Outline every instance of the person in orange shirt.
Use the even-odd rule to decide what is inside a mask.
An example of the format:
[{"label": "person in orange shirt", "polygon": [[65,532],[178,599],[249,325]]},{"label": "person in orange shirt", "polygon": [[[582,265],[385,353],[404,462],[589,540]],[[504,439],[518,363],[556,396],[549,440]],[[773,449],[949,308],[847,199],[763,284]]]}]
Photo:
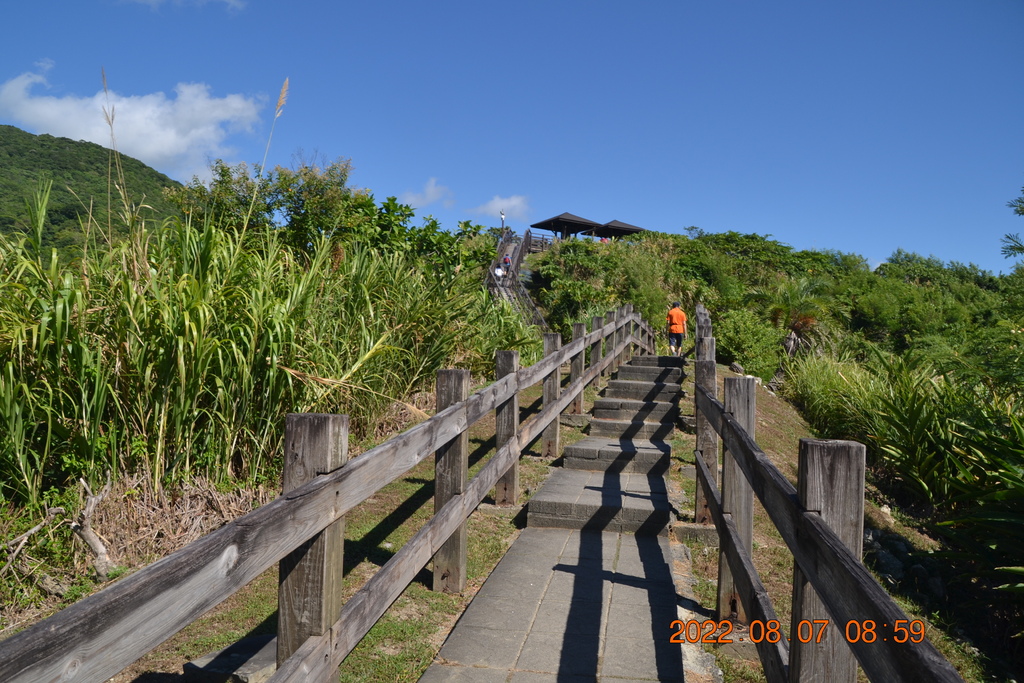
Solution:
[{"label": "person in orange shirt", "polygon": [[669,340],[670,354],[678,357],[682,352],[682,341],[688,337],[687,328],[687,317],[680,307],[680,302],[673,302],[672,307],[669,311],[666,319],[669,325]]}]

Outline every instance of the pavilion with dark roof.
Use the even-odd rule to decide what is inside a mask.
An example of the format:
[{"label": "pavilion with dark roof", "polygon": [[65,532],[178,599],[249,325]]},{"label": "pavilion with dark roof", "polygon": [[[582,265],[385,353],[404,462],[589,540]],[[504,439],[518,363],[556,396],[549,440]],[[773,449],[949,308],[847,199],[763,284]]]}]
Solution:
[{"label": "pavilion with dark roof", "polygon": [[568,213],[563,213],[558,216],[533,224],[529,227],[553,232],[563,240],[573,235],[583,235],[608,238],[629,236],[643,231],[645,229],[616,220],[603,224]]}]

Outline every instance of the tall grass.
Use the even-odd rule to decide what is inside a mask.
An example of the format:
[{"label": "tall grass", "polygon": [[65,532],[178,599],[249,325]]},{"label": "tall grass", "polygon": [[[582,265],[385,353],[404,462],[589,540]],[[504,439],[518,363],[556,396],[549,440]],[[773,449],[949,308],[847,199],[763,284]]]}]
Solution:
[{"label": "tall grass", "polygon": [[[905,487],[906,499],[926,510],[932,528],[954,543],[950,556],[972,567],[972,576],[984,578],[1002,597],[993,597],[992,605],[1009,621],[1019,619],[1024,607],[1024,543],[1020,531],[1024,523],[1024,422],[1019,413],[1019,397],[1009,390],[1001,390],[939,372],[920,357],[878,354],[866,364],[810,355],[794,360],[786,386],[787,394],[798,402],[814,429],[824,437],[857,439],[869,444],[875,467],[895,474]],[[1019,621],[1014,629],[1024,636]]]},{"label": "tall grass", "polygon": [[274,230],[238,233],[182,220],[149,227],[133,219],[129,238],[116,245],[90,244],[84,258],[67,264],[39,247],[46,206],[45,186],[28,208],[34,232],[17,239],[0,237],[0,497],[38,505],[46,489],[83,476],[97,479],[104,472],[145,471],[155,485],[199,473],[219,481],[255,482],[273,476],[286,412],[325,411],[350,413],[356,430],[365,429],[395,400],[431,382],[436,370],[454,361],[480,370],[492,363],[494,344],[535,349],[534,338],[518,319],[490,304],[478,280],[454,264],[374,252],[351,244],[343,254],[322,243],[301,254],[284,247]]}]

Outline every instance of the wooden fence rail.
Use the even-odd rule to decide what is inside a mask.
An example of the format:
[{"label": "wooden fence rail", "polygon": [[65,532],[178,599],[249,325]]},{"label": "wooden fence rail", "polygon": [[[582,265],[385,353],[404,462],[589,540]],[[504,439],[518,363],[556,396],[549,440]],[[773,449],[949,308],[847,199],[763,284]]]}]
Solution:
[{"label": "wooden fence rail", "polygon": [[589,366],[552,400],[545,400],[542,410],[505,435],[487,464],[460,491],[453,490],[434,515],[339,611],[325,584],[319,595],[289,596],[296,608],[282,609],[279,617],[291,621],[283,630],[302,634],[293,654],[282,660],[273,681],[327,681],[352,649],[497,483],[518,465],[519,455],[557,418],[584,388],[632,347],[643,353],[653,353],[653,330],[636,315],[621,309],[619,314],[531,366],[517,370],[506,358],[495,382],[463,400],[459,400],[412,428],[345,463],[345,446],[333,440],[348,432],[345,416],[293,416],[289,418],[321,425],[306,431],[288,431],[285,449],[297,455],[316,453],[323,461],[296,464],[307,470],[279,498],[235,520],[182,549],[0,643],[0,679],[6,683],[65,681],[106,681],[277,563],[282,562],[282,592],[287,591],[287,576],[321,539],[330,550],[317,554],[312,566],[325,582],[340,573],[341,554],[337,540],[324,539],[325,528],[337,532],[346,513],[437,451],[444,451],[482,417],[515,401],[519,392],[551,376],[560,376],[562,365],[590,350]]},{"label": "wooden fence rail", "polygon": [[[698,420],[698,450],[695,458],[702,504],[718,529],[722,561],[720,567],[719,619],[767,623],[778,618],[751,560],[751,541],[748,529],[751,512],[747,497],[755,494],[794,556],[794,609],[788,637],[771,644],[766,638],[756,645],[769,683],[824,681],[843,683],[856,680],[856,665],[849,656],[851,650],[870,680],[881,682],[910,682],[963,681],[954,668],[927,640],[915,644],[907,627],[911,621],[860,562],[863,519],[864,446],[853,442],[803,439],[800,447],[799,492],[773,465],[752,437],[753,379],[731,378],[726,380],[726,404],[719,403],[712,387],[695,382],[695,410],[720,438],[724,447],[722,475],[723,500],[711,462],[718,463],[717,444],[701,439]],[[698,307],[697,332],[711,342],[697,340],[698,350],[714,348],[710,319],[703,307]],[[815,636],[805,643],[800,622],[809,623]],[[828,624],[822,643],[816,642],[816,626]],[[819,600],[827,611],[817,612]],[[871,630],[873,639],[862,636]]]}]

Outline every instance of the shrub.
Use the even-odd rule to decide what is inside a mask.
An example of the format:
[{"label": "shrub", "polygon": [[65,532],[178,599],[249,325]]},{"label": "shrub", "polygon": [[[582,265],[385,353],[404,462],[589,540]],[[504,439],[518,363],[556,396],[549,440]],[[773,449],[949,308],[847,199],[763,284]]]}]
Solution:
[{"label": "shrub", "polygon": [[721,314],[715,322],[714,332],[716,341],[716,352],[720,362],[726,363],[737,362],[742,365],[747,373],[760,377],[765,380],[771,379],[779,365],[782,355],[781,343],[783,335],[779,330],[761,320],[753,313],[746,309],[734,309]]}]

